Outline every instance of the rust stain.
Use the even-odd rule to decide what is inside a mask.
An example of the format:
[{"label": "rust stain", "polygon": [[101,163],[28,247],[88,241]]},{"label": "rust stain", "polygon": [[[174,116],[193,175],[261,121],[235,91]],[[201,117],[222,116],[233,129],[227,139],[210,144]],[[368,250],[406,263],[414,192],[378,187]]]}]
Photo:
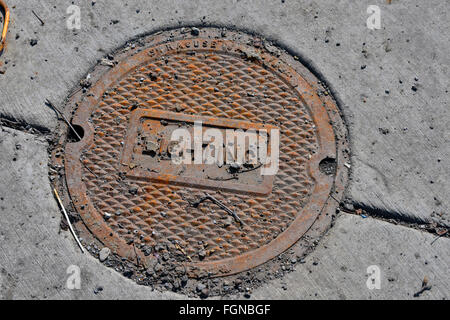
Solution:
[{"label": "rust stain", "polygon": [[4,19],[2,31],[0,41],[0,54],[6,47],[6,37],[8,29],[10,17],[10,12],[8,7],[4,1],[2,0],[0,0],[0,6],[4,13]]},{"label": "rust stain", "polygon": [[[163,241],[176,241],[178,248],[188,259],[184,263],[191,277],[208,272],[215,276],[234,274],[257,266],[277,256],[297,242],[316,220],[325,207],[334,183],[334,177],[320,172],[318,162],[327,157],[337,157],[338,151],[329,112],[339,113],[337,107],[331,100],[324,101],[316,92],[316,79],[305,78],[286,62],[261,48],[252,47],[230,40],[200,38],[174,41],[150,47],[127,57],[102,77],[90,88],[85,99],[80,101],[72,122],[84,128],[84,136],[81,141],[67,144],[65,150],[65,167],[67,186],[73,202],[88,229],[115,253],[132,261],[136,258],[135,244],[139,258],[145,262],[147,258],[139,248]],[[142,146],[136,144],[140,135],[154,137],[163,132],[161,141],[151,150],[162,154],[169,142],[161,122],[189,124],[200,118],[205,125],[215,128],[280,129],[280,167],[276,176],[262,177],[257,169],[230,181],[214,180],[203,174],[204,166],[193,166],[180,173],[162,158],[143,155]],[[236,214],[244,224],[226,223],[227,212],[209,200],[192,207],[192,203],[201,198],[206,190]],[[206,257],[200,259],[198,253],[207,245]],[[112,215],[110,219],[104,220],[105,211]]]}]

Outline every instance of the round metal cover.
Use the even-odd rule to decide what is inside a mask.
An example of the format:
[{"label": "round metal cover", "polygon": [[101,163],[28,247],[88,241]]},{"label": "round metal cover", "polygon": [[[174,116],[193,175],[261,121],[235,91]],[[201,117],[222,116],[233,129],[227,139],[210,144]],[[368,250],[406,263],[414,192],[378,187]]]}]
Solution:
[{"label": "round metal cover", "polygon": [[[198,35],[183,30],[161,33],[120,50],[114,58],[104,59],[94,71],[84,89],[69,100],[68,106],[74,110],[72,122],[82,136],[82,141],[68,141],[65,147],[65,171],[67,187],[71,200],[87,229],[115,254],[134,262],[146,264],[158,254],[150,249],[162,243],[170,243],[191,277],[207,272],[211,275],[229,275],[253,268],[277,256],[295,244],[311,227],[320,216],[334,210],[329,196],[343,185],[336,188],[336,179],[342,172],[341,144],[336,137],[334,123],[340,118],[336,105],[316,78],[296,59],[262,39],[230,32],[224,37],[218,29],[202,29]],[[232,168],[228,166],[197,164],[177,166],[167,159],[169,135],[178,127],[191,125],[202,120],[205,127],[222,129],[276,128],[280,130],[279,169],[275,176],[261,176],[261,168]]]}]

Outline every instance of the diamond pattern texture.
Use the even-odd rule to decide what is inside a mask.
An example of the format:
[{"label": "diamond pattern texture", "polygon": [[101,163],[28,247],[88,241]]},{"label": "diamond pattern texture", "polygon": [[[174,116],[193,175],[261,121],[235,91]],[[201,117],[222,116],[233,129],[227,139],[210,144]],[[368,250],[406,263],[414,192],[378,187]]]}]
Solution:
[{"label": "diamond pattern texture", "polygon": [[[100,213],[108,213],[113,216],[106,222],[121,238],[143,245],[153,245],[170,240],[176,240],[194,262],[199,261],[198,254],[207,245],[208,254],[204,261],[218,260],[236,256],[267,244],[288,227],[309,198],[314,182],[309,175],[306,165],[310,156],[318,149],[314,125],[305,107],[294,90],[288,86],[280,75],[268,70],[256,62],[248,61],[236,55],[221,53],[197,52],[193,55],[184,53],[165,56],[149,62],[125,75],[104,93],[103,98],[89,119],[95,128],[93,144],[84,150],[82,158],[85,166],[82,173],[88,196]],[[219,200],[237,213],[245,223],[244,228],[234,223],[226,227],[223,222],[228,214],[210,201],[204,201],[196,209],[189,204],[204,196],[204,190],[131,180],[120,174],[119,161],[131,110],[135,107],[149,109],[153,108],[196,115],[235,119],[275,125],[280,129],[280,168],[274,180],[273,191],[270,195],[262,197],[226,192],[210,192]],[[138,187],[138,192],[133,194],[129,191],[132,186]]]}]

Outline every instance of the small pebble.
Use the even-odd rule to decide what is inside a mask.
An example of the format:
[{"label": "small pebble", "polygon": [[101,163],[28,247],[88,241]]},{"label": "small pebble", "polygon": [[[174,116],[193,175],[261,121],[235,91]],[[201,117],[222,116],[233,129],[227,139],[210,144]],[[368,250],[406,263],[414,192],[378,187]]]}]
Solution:
[{"label": "small pebble", "polygon": [[199,283],[196,288],[197,291],[200,292],[206,288],[206,285],[202,284],[204,283]]},{"label": "small pebble", "polygon": [[129,193],[135,195],[138,193],[138,188],[136,187],[132,187],[129,189]]},{"label": "small pebble", "polygon": [[192,27],[191,33],[192,35],[197,36],[200,34],[200,30],[198,28],[194,27],[193,29]]},{"label": "small pebble", "polygon": [[108,257],[110,253],[111,252],[109,248],[105,247],[106,248],[101,249],[99,254],[99,258],[101,262],[104,262]]},{"label": "small pebble", "polygon": [[94,294],[98,294],[99,292],[103,291],[103,287],[99,286],[97,286],[94,290]]},{"label": "small pebble", "polygon": [[209,290],[206,288],[202,290],[200,296],[202,298],[207,298],[209,295]]}]

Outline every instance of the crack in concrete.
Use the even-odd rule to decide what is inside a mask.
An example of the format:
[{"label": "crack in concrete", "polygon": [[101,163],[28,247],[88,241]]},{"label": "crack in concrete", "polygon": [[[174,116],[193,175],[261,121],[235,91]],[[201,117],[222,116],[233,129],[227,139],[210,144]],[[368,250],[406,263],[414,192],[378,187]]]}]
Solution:
[{"label": "crack in concrete", "polygon": [[3,115],[0,114],[0,128],[6,127],[12,129],[23,132],[38,136],[48,136],[51,132],[48,128],[38,125],[34,124],[30,124],[24,121],[18,120],[14,118]]},{"label": "crack in concrete", "polygon": [[[362,215],[378,220],[384,221],[396,225],[400,225],[409,228],[429,233],[434,235],[437,237],[441,237],[450,238],[450,228],[434,220],[430,221],[413,217],[399,212],[391,211],[379,208],[371,207],[361,203],[355,201],[347,200],[351,202],[354,208],[353,210],[350,210],[344,206],[341,206],[341,210],[347,213],[361,216]],[[446,230],[446,233],[442,235],[437,234],[437,229]],[[358,210],[363,210],[359,213]]]}]

